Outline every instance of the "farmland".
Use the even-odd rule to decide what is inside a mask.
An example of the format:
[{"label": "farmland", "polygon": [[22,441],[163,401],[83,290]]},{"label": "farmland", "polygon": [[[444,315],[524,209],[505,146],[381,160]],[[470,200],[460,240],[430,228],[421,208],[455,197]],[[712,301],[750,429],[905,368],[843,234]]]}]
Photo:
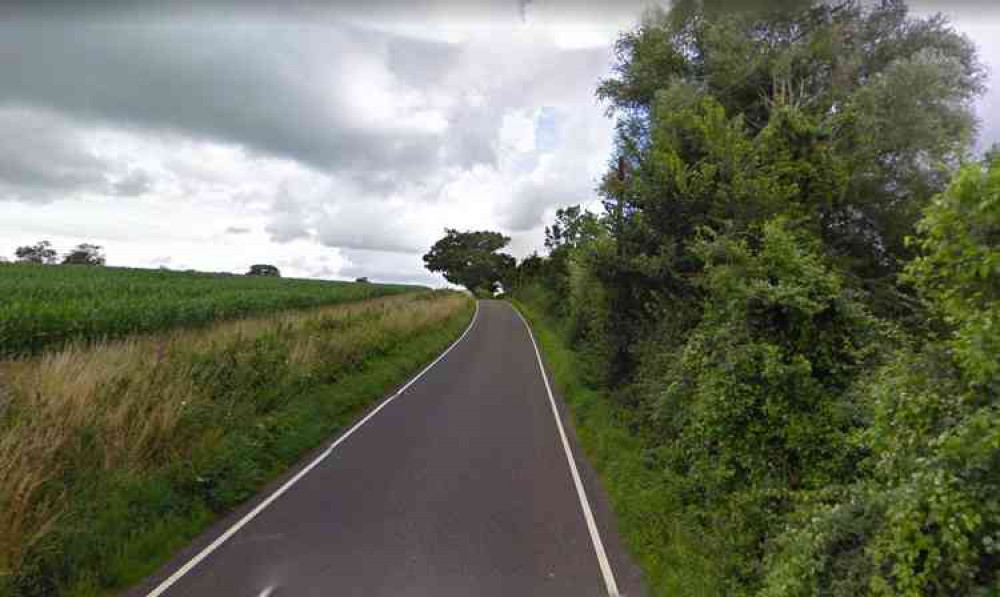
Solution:
[{"label": "farmland", "polygon": [[307,452],[358,417],[359,412],[441,352],[465,328],[473,314],[473,301],[454,291],[412,293],[221,322],[196,329],[179,329],[116,340],[71,345],[28,358],[0,362],[0,595],[91,595],[112,593],[140,580],[219,516],[244,501]]},{"label": "farmland", "polygon": [[72,266],[49,266],[22,264],[0,265],[0,357],[36,354],[44,349],[62,346],[71,341],[88,342],[168,329],[177,326],[189,327],[205,325],[223,319],[233,319],[285,310],[336,304],[418,290],[415,286],[370,284],[139,269]]}]

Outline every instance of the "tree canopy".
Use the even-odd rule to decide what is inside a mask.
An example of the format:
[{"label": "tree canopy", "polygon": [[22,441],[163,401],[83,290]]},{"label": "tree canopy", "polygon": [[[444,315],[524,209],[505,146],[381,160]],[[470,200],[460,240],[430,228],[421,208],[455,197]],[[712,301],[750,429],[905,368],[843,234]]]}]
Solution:
[{"label": "tree canopy", "polygon": [[510,238],[497,232],[487,231],[473,231],[463,232],[453,229],[446,229],[444,237],[437,241],[422,258],[428,270],[442,273],[447,281],[464,286],[472,292],[482,294],[495,292],[514,270],[516,261],[512,256],[499,252],[509,243]]},{"label": "tree canopy", "polygon": [[72,265],[103,265],[107,262],[101,246],[92,244],[84,243],[77,246],[64,256],[62,263]]},{"label": "tree canopy", "polygon": [[255,264],[250,266],[249,271],[245,274],[248,276],[260,276],[279,277],[281,276],[280,271],[276,266],[268,264]]},{"label": "tree canopy", "polygon": [[23,246],[16,248],[15,255],[18,261],[26,263],[47,264],[55,264],[58,258],[57,253],[52,247],[51,242],[46,240],[42,240],[33,245]]}]

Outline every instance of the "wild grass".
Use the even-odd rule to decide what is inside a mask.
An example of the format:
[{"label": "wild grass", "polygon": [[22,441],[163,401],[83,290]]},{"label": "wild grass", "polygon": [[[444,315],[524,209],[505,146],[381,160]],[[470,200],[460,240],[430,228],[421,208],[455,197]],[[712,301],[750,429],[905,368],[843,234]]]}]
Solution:
[{"label": "wild grass", "polygon": [[184,326],[211,325],[221,319],[234,319],[287,309],[306,308],[421,290],[415,286],[354,283],[141,269],[79,266],[48,266],[28,264],[0,264],[0,358],[35,353],[76,340],[96,341]]},{"label": "wild grass", "polygon": [[634,414],[615,403],[611,397],[589,386],[581,370],[581,355],[570,348],[562,325],[536,306],[515,299],[515,305],[529,321],[559,391],[569,407],[579,439],[590,461],[594,464],[618,520],[619,530],[628,549],[642,569],[647,587],[652,596],[714,596],[727,594],[723,580],[723,566],[709,538],[700,535],[685,526],[681,502],[671,481],[664,473],[648,466],[648,447],[630,428]]},{"label": "wild grass", "polygon": [[217,515],[233,507],[357,415],[360,410],[441,351],[467,325],[473,305],[465,295],[448,292],[398,296],[230,322],[195,330],[184,330],[93,345],[78,344],[34,358],[0,363],[0,595],[102,594],[140,580]]}]

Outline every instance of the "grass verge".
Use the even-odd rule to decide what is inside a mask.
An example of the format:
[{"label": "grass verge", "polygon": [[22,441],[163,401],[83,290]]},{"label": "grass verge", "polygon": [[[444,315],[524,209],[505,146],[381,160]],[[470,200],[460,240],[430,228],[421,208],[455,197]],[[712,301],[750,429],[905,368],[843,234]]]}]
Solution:
[{"label": "grass verge", "polygon": [[512,301],[529,321],[559,392],[569,407],[578,436],[589,461],[595,466],[618,519],[619,530],[629,551],[643,570],[647,586],[651,594],[661,596],[724,595],[725,590],[721,582],[722,568],[706,541],[684,525],[680,501],[668,477],[647,465],[647,449],[641,438],[633,433],[629,413],[600,391],[587,385],[581,372],[579,355],[569,346],[560,323],[535,306],[516,300]]},{"label": "grass verge", "polygon": [[92,346],[79,346],[27,360],[0,365],[3,393],[0,397],[0,595],[106,595],[140,581],[223,513],[237,506],[327,438],[356,419],[363,410],[440,353],[468,325],[474,306],[466,296],[447,292],[393,297],[264,318],[224,323],[208,328]]}]

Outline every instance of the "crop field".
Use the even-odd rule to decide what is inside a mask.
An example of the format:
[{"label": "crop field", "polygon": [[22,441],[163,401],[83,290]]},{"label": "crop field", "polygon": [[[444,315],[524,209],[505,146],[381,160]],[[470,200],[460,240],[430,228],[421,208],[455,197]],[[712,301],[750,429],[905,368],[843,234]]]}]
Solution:
[{"label": "crop field", "polygon": [[340,282],[123,268],[13,264],[0,264],[0,357],[13,357],[37,353],[43,349],[58,347],[72,341],[91,341],[121,337],[132,333],[157,331],[179,326],[186,327],[200,326],[222,319],[232,319],[284,310],[335,304],[419,290],[416,286]]},{"label": "crop field", "polygon": [[431,360],[457,338],[473,316],[474,302],[452,290],[415,293],[265,315],[87,345],[75,344],[28,358],[0,362],[0,595],[109,595],[139,581],[221,515],[237,506],[333,433],[354,421],[363,410]]}]

